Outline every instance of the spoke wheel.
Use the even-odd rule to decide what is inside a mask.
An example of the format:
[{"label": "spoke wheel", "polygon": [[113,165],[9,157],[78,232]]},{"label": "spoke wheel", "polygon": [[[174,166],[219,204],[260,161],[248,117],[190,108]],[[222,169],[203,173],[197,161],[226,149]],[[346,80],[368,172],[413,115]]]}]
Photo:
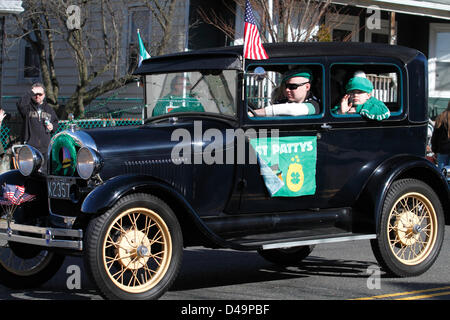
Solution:
[{"label": "spoke wheel", "polygon": [[429,269],[437,258],[443,242],[444,232],[444,219],[442,206],[439,199],[433,189],[421,181],[413,179],[403,179],[394,182],[387,194],[380,219],[380,225],[378,229],[377,239],[371,241],[373,251],[378,261],[388,272],[398,276],[415,276],[423,273]]},{"label": "spoke wheel", "polygon": [[171,260],[172,244],[169,230],[167,226],[160,216],[153,211],[146,208],[134,208],[126,211],[117,217],[111,225],[108,231],[104,242],[103,259],[104,265],[110,278],[118,287],[127,292],[134,293],[141,293],[150,289],[159,282],[161,278],[166,272]]},{"label": "spoke wheel", "polygon": [[417,193],[408,193],[397,201],[390,214],[387,232],[391,249],[398,260],[407,265],[416,265],[424,261],[434,246],[437,236],[437,217],[434,208],[428,199],[421,194]]},{"label": "spoke wheel", "polygon": [[122,299],[145,300],[158,298],[170,287],[177,275],[181,264],[183,243],[181,229],[175,215],[165,202],[151,195],[145,194],[132,194],[121,199],[108,211],[90,222],[86,234],[86,247],[85,264],[89,274],[100,290],[103,296],[109,299]]}]

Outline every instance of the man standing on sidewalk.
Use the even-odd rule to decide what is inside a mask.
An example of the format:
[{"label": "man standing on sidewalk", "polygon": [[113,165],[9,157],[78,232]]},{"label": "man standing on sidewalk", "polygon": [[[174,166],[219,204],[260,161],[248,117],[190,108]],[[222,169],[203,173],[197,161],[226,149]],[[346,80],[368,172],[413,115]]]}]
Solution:
[{"label": "man standing on sidewalk", "polygon": [[58,118],[53,109],[49,106],[45,100],[45,90],[43,85],[39,83],[36,83],[31,86],[31,90],[21,98],[17,105],[18,110],[23,120],[22,129],[22,134],[21,138],[23,143],[33,146],[41,152],[45,159],[47,158],[47,151],[50,141],[52,132],[57,129],[58,123]]}]

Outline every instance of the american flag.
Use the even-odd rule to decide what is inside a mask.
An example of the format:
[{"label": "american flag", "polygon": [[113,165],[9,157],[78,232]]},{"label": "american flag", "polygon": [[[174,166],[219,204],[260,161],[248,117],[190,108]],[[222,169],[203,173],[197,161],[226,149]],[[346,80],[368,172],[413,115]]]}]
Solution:
[{"label": "american flag", "polygon": [[2,187],[3,191],[3,198],[0,198],[0,204],[5,205],[19,205],[25,202],[33,200],[36,196],[25,193],[25,188],[22,186],[6,184],[5,183]]},{"label": "american flag", "polygon": [[250,59],[257,60],[268,59],[268,56],[261,42],[261,40],[252,9],[250,2],[246,0],[245,13],[244,41],[244,59]]}]

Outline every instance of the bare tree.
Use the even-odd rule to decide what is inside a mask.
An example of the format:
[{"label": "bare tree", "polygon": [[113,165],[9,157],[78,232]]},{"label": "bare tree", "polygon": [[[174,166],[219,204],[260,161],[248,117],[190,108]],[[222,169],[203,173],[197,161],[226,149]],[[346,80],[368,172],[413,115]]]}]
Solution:
[{"label": "bare tree", "polygon": [[[258,28],[263,42],[281,42],[318,41],[331,40],[330,34],[331,26],[325,23],[325,16],[329,13],[337,13],[341,10],[332,5],[331,0],[274,0],[270,2],[266,0],[255,0],[251,1],[255,16],[259,22]],[[208,10],[203,8],[199,8],[199,15],[204,22],[214,26],[223,32],[233,40],[237,36],[235,26],[231,23],[219,13],[213,13]],[[236,7],[241,7],[241,12],[245,12],[245,0],[233,0],[230,4],[224,3],[224,8],[236,16]],[[272,3],[272,7],[269,7],[269,3]]]},{"label": "bare tree", "polygon": [[[93,1],[83,0],[74,1],[54,0],[23,0],[24,13],[16,17],[18,26],[20,30],[19,38],[25,39],[38,54],[43,84],[46,88],[48,102],[55,108],[61,117],[70,112],[77,117],[84,117],[85,106],[101,95],[124,86],[129,83],[138,80],[133,74],[134,68],[124,68],[127,53],[127,49],[123,47],[123,27],[127,17],[122,1],[114,0],[97,0]],[[77,75],[77,84],[63,109],[58,100],[60,89],[55,61],[57,54],[67,50],[72,55]],[[170,39],[172,17],[177,0],[143,0],[142,5],[147,7],[156,20],[160,24],[164,34],[156,49],[157,54],[165,52]],[[76,23],[71,25],[68,21],[72,14],[76,14],[79,19]],[[76,5],[77,12],[67,11],[70,5]]]},{"label": "bare tree", "polygon": [[155,51],[155,55],[161,55],[167,53],[168,46],[173,35],[172,29],[173,25],[174,19],[173,19],[176,6],[178,0],[145,0],[145,6],[151,11],[152,15],[158,23],[161,29],[162,33],[162,37],[157,46]]}]

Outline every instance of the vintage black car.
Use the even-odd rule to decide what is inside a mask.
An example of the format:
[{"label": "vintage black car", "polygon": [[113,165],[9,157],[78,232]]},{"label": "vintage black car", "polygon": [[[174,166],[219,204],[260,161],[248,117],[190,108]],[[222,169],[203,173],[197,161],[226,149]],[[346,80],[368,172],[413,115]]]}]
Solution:
[{"label": "vintage black car", "polygon": [[[443,241],[445,221],[450,222],[449,197],[446,179],[433,164],[425,159],[428,117],[427,106],[427,60],[422,53],[406,47],[356,43],[287,43],[266,45],[268,60],[243,60],[241,47],[218,48],[151,57],[135,72],[144,80],[147,119],[143,125],[134,127],[84,130],[72,128],[54,136],[48,149],[47,160],[33,147],[24,144],[19,151],[19,170],[10,171],[0,176],[1,185],[25,186],[25,192],[37,197],[3,214],[0,226],[0,284],[15,288],[36,286],[50,279],[62,264],[65,255],[82,255],[89,274],[103,296],[112,299],[157,299],[171,286],[179,271],[184,247],[197,246],[243,250],[256,250],[270,262],[286,265],[298,263],[309,254],[315,245],[354,240],[370,240],[375,257],[386,271],[396,276],[416,276],[429,269],[438,256]],[[389,109],[382,118],[369,117],[361,112],[339,113],[339,106],[348,90],[347,83],[356,76],[369,80],[373,85],[372,95]],[[306,89],[313,108],[304,116],[270,112],[262,117],[257,111],[275,105],[283,85],[287,85],[286,74],[308,76],[308,81],[291,85],[289,90]]]}]

